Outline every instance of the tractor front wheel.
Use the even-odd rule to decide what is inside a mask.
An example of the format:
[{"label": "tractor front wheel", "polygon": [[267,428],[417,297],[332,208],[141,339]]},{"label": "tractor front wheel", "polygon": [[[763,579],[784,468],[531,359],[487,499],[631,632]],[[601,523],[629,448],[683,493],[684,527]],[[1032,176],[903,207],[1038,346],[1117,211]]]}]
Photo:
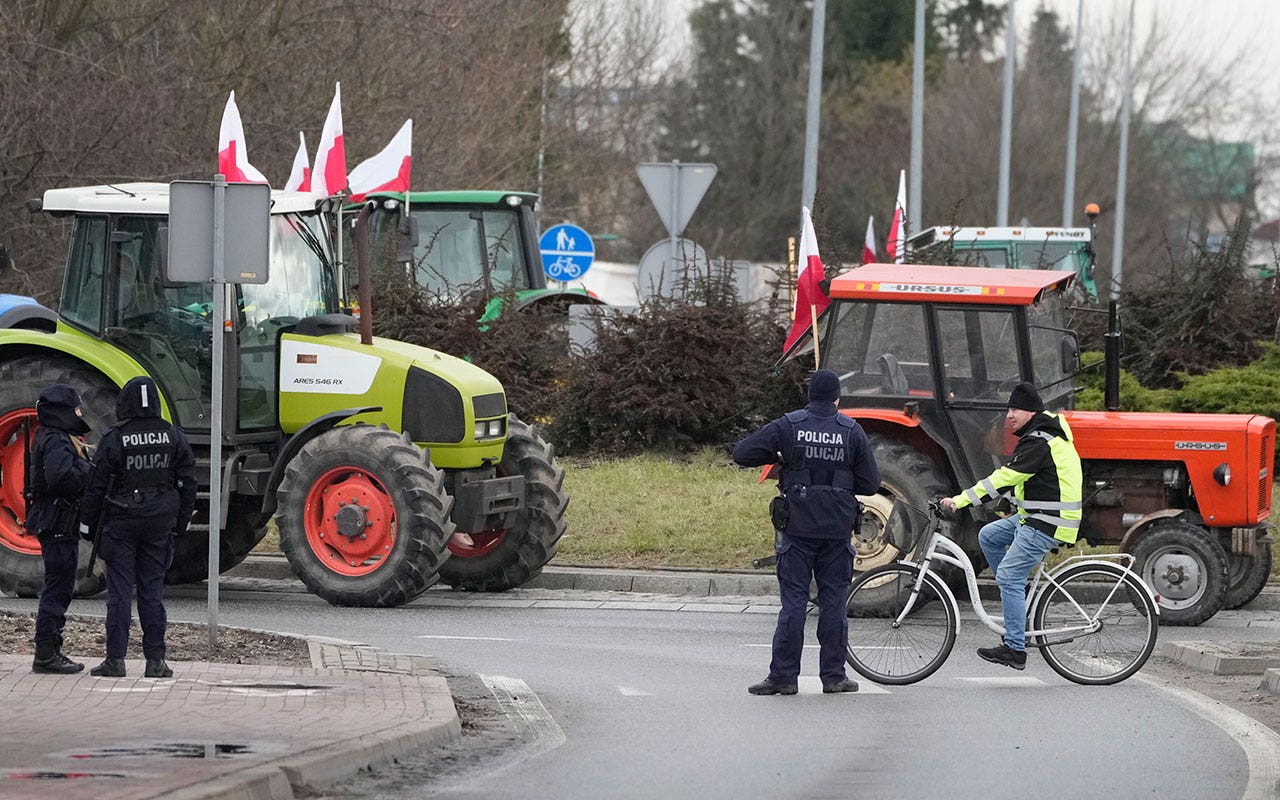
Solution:
[{"label": "tractor front wheel", "polygon": [[288,465],[278,492],[277,521],[281,547],[296,574],[311,591],[336,606],[395,607],[411,601],[436,582],[455,526],[449,516],[453,501],[444,490],[442,473],[430,464],[426,452],[405,436],[380,427],[359,424],[334,428],[309,441]]},{"label": "tractor front wheel", "polygon": [[1226,596],[1228,580],[1226,551],[1215,536],[1204,528],[1177,519],[1166,519],[1154,522],[1143,531],[1131,549],[1135,562],[1134,569],[1156,594],[1161,608],[1160,621],[1162,625],[1188,626],[1198,625],[1211,617],[1222,608]]},{"label": "tractor front wheel", "polygon": [[[113,421],[117,387],[98,372],[74,361],[42,356],[27,356],[0,364],[0,590],[20,597],[37,597],[43,582],[43,564],[39,540],[25,530],[24,471],[25,466],[23,420],[30,420],[30,435],[33,441],[36,429],[35,404],[41,391],[54,383],[70,384],[80,393],[84,418],[91,428],[90,439],[95,441]],[[90,596],[103,590],[104,572],[100,562],[92,575],[87,572],[90,544],[82,541],[80,545],[75,593],[80,596]]]},{"label": "tractor front wheel", "polygon": [[539,574],[556,553],[558,542],[566,528],[565,511],[570,498],[563,488],[564,470],[555,462],[552,447],[528,425],[512,414],[508,419],[508,434],[498,472],[502,476],[523,475],[525,484],[524,501],[511,528],[470,533],[471,543],[461,542],[457,536],[448,544],[453,557],[440,569],[443,580],[454,588],[477,591],[498,592],[520,586]]}]

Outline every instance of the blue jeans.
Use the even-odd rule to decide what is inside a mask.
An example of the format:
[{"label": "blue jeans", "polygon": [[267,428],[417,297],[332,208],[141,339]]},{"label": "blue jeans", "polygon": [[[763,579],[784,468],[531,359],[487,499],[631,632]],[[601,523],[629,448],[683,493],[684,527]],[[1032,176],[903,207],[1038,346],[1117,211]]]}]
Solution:
[{"label": "blue jeans", "polygon": [[1016,514],[984,525],[979,534],[979,543],[1000,588],[1005,630],[1004,641],[1012,650],[1025,651],[1026,609],[1026,584],[1030,574],[1050,550],[1057,546],[1057,541],[1046,534],[1028,525],[1020,525]]}]

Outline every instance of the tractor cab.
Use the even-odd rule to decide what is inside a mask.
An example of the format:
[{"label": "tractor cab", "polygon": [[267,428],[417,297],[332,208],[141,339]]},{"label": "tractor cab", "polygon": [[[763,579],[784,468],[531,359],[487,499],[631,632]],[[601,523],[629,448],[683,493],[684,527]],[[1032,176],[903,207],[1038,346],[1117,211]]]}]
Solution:
[{"label": "tractor cab", "polygon": [[[212,284],[169,284],[162,273],[167,244],[168,185],[157,182],[51,190],[44,194],[42,209],[55,216],[72,216],[71,244],[59,307],[60,319],[71,332],[108,342],[138,362],[158,382],[174,421],[193,433],[207,433],[210,427],[212,356]],[[240,433],[275,431],[279,425],[277,348],[281,329],[294,327],[301,319],[339,311],[339,296],[323,221],[313,195],[273,192],[272,203],[269,282],[261,285],[241,284],[229,288],[233,295],[228,307],[235,333],[235,371],[239,384],[235,407],[236,427]]]},{"label": "tractor cab", "polygon": [[820,343],[822,365],[840,374],[843,407],[852,408],[865,427],[875,428],[876,420],[922,428],[933,442],[944,443],[946,460],[962,483],[987,474],[1002,461],[1012,440],[1004,429],[1004,415],[1010,391],[1021,380],[1035,383],[1050,409],[1071,408],[1077,353],[1076,337],[1064,328],[1064,296],[1073,276],[1064,272],[996,270],[974,268],[871,264],[847,272],[830,281],[831,307],[825,312]]}]

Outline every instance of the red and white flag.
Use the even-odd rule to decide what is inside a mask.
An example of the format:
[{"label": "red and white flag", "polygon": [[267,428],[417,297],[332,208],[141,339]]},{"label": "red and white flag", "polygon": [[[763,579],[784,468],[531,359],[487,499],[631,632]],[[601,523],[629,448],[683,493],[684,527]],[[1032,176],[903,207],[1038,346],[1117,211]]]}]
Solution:
[{"label": "red and white flag", "polygon": [[348,185],[342,125],[340,94],[340,84],[335,82],[335,94],[325,121],[313,166],[311,181],[311,191],[326,197],[338,194]]},{"label": "red and white flag", "polygon": [[350,173],[349,182],[351,193],[349,200],[353,202],[361,202],[368,193],[387,191],[408,192],[410,184],[412,129],[412,120],[409,118],[381,152],[356,166]]},{"label": "red and white flag", "polygon": [[905,170],[900,172],[899,186],[894,211],[893,218],[886,245],[887,260],[897,264],[904,262],[905,250],[905,229],[906,193]]},{"label": "red and white flag", "polygon": [[266,177],[249,163],[247,155],[247,147],[239,111],[235,101],[234,91],[232,91],[226,104],[221,122],[218,147],[218,170],[228,182],[270,183]]},{"label": "red and white flag", "polygon": [[873,227],[874,216],[870,216],[868,222],[864,243],[864,249],[862,259],[862,264],[866,264],[875,263],[877,255],[876,250],[876,245]]},{"label": "red and white flag", "polygon": [[785,354],[805,332],[830,303],[830,299],[823,291],[820,283],[825,277],[825,271],[819,255],[816,238],[809,209],[802,208],[803,225],[799,258],[800,269],[795,295],[794,318],[783,349]]},{"label": "red and white flag", "polygon": [[309,192],[311,185],[311,173],[303,134],[299,131],[300,144],[294,159],[289,177],[284,188],[287,191]]}]

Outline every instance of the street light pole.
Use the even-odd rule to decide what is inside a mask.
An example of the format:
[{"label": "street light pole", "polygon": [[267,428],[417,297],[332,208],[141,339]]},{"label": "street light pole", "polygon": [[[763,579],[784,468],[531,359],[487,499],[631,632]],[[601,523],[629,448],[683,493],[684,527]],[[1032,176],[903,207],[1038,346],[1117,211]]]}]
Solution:
[{"label": "street light pole", "polygon": [[1122,285],[1122,259],[1124,240],[1124,226],[1127,173],[1127,156],[1132,98],[1132,55],[1135,20],[1135,0],[1130,0],[1128,28],[1125,57],[1124,81],[1120,125],[1120,137],[1116,197],[1117,201],[1114,230],[1111,297],[1118,300]]},{"label": "street light pole", "polygon": [[819,135],[824,30],[826,0],[814,0],[811,33],[810,55],[806,123],[802,187],[802,204],[806,207],[812,209],[816,193],[817,154]]},{"label": "street light pole", "polygon": [[1078,134],[1079,97],[1081,77],[1082,45],[1083,11],[1084,0],[1078,0],[1070,97],[1069,120],[1063,202],[1062,227],[1071,227],[1073,220],[1076,162]]},{"label": "street light pole", "polygon": [[922,211],[922,161],[924,71],[925,49],[925,0],[916,0],[915,16],[912,95],[912,112],[909,175],[910,187],[908,198],[907,223],[907,236],[902,237],[903,241],[921,230]]},{"label": "street light pole", "polygon": [[1017,41],[1015,27],[1015,0],[1008,0],[1006,19],[1006,45],[1003,94],[997,218],[997,226],[1004,227],[1008,225],[1011,145],[1011,125],[1013,90]]}]

